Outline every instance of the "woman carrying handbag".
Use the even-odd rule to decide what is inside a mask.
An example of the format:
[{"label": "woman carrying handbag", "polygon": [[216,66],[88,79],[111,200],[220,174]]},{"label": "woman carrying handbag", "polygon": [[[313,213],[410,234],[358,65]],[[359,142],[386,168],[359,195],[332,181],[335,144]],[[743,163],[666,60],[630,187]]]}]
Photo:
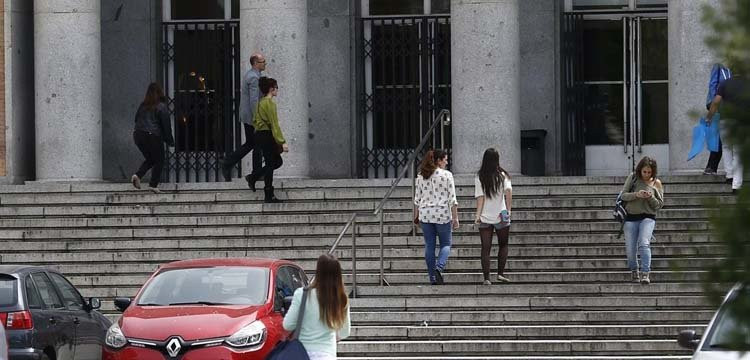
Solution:
[{"label": "woman carrying handbag", "polygon": [[[298,339],[304,347],[310,360],[336,360],[337,342],[349,336],[351,327],[348,300],[344,287],[340,263],[334,255],[324,254],[318,258],[315,278],[307,291],[299,287],[294,293],[292,303],[283,321],[283,326],[288,332],[293,330],[299,334]],[[302,299],[305,292],[308,292],[306,304],[302,304]]]},{"label": "woman carrying handbag", "polygon": [[498,268],[497,277],[498,282],[506,283],[511,281],[504,274],[508,254],[509,234],[511,222],[512,190],[510,175],[499,165],[499,152],[493,148],[488,148],[484,153],[480,168],[475,178],[475,196],[477,203],[475,222],[478,226],[481,244],[481,262],[484,285],[491,285],[490,276],[490,257],[492,244],[493,232],[497,235],[499,247],[497,264]]}]

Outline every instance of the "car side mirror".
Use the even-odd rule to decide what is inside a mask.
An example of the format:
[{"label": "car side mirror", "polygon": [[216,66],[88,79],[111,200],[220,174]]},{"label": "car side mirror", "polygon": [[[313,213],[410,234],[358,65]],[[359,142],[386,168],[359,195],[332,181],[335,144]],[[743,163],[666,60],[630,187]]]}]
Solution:
[{"label": "car side mirror", "polygon": [[693,350],[696,350],[700,341],[700,335],[696,334],[695,330],[684,330],[679,333],[678,340],[678,344],[682,347]]},{"label": "car side mirror", "polygon": [[116,297],[114,300],[114,304],[117,309],[121,312],[123,312],[128,308],[131,303],[131,299],[126,297]]},{"label": "car side mirror", "polygon": [[100,308],[101,306],[101,302],[98,298],[92,297],[90,297],[86,305],[87,311],[95,310]]}]

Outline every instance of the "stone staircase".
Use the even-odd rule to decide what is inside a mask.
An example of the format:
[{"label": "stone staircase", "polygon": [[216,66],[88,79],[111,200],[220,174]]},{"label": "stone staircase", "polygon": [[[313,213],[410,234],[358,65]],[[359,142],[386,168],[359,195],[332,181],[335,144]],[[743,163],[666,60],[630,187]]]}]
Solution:
[{"label": "stone staircase", "polygon": [[[286,203],[262,204],[262,192],[252,193],[241,182],[201,184],[165,184],[166,193],[159,195],[131,189],[129,184],[38,184],[0,187],[0,263],[40,264],[54,267],[66,274],[85,295],[103,298],[103,312],[117,318],[111,299],[116,296],[133,296],[158,264],[180,259],[211,257],[274,257],[295,260],[312,274],[318,254],[327,251],[353,212],[365,214],[358,217],[357,236],[358,297],[352,300],[353,336],[339,345],[339,359],[688,359],[690,354],[676,345],[676,334],[683,329],[703,330],[714,311],[703,297],[699,281],[707,266],[721,258],[723,250],[709,230],[707,199],[723,204],[735,202],[729,188],[717,176],[665,177],[666,204],[658,219],[653,250],[653,284],[646,286],[628,283],[629,273],[625,271],[624,240],[618,237],[619,224],[611,220],[611,205],[625,178],[601,177],[574,177],[514,178],[513,222],[507,275],[514,283],[481,285],[477,227],[471,221],[475,206],[472,178],[456,178],[462,226],[454,235],[454,243],[443,286],[429,286],[425,272],[422,235],[412,236],[410,188],[405,180],[385,207],[384,230],[386,287],[379,287],[379,218],[369,215],[390,185],[390,180],[281,180],[276,190]],[[346,281],[350,282],[351,235],[346,234],[336,253],[346,270]]]}]

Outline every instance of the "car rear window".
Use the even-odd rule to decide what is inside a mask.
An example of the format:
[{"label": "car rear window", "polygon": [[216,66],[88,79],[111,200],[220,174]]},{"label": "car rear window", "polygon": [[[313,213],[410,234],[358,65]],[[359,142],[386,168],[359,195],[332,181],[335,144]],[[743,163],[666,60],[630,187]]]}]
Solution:
[{"label": "car rear window", "polygon": [[208,267],[202,268],[170,269],[158,274],[149,282],[138,300],[137,304],[143,306],[169,306],[194,304],[215,305],[260,305],[266,302],[268,292],[269,272],[267,268],[247,267]]},{"label": "car rear window", "polygon": [[11,276],[0,275],[0,307],[10,307],[16,305],[18,296],[17,291],[17,280]]}]

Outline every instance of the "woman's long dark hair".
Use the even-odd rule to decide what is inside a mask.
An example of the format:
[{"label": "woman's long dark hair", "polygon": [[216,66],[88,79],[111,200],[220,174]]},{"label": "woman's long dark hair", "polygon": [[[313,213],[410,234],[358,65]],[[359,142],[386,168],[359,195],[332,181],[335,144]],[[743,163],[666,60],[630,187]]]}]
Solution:
[{"label": "woman's long dark hair", "polygon": [[334,330],[340,329],[344,324],[346,316],[346,309],[348,305],[348,298],[345,292],[342,276],[342,270],[338,260],[334,255],[323,254],[318,259],[315,278],[309,288],[317,289],[317,294],[321,319],[328,327]]},{"label": "woman's long dark hair", "polygon": [[162,88],[159,84],[154,82],[148,85],[147,91],[142,104],[147,110],[154,110],[159,103],[164,101],[165,98],[164,93]]},{"label": "woman's long dark hair", "polygon": [[437,168],[437,162],[440,160],[446,158],[447,154],[444,150],[438,149],[433,150],[429,150],[425,155],[420,165],[419,170],[420,175],[426,180],[434,173]]},{"label": "woman's long dark hair", "polygon": [[501,193],[502,188],[506,177],[510,179],[510,175],[499,165],[499,153],[493,148],[487,148],[484,153],[480,169],[477,174],[479,178],[485,196],[490,199]]}]

